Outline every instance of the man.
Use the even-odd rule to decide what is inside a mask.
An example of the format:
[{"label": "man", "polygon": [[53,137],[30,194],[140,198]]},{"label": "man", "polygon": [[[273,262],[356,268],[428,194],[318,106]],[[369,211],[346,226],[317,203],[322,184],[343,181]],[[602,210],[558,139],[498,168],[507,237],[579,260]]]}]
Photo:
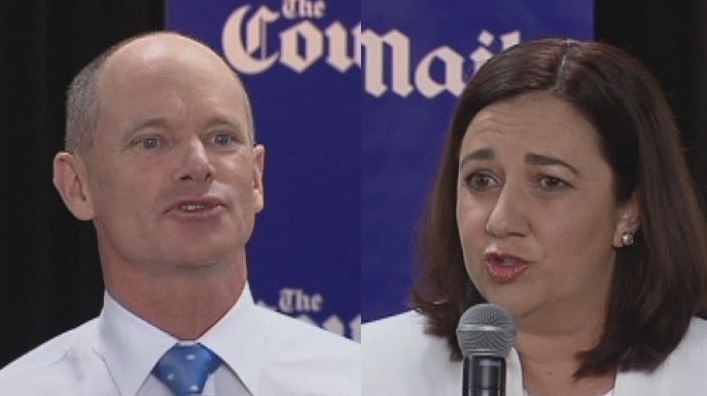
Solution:
[{"label": "man", "polygon": [[247,96],[240,80],[216,54],[198,42],[172,33],[155,33],[127,40],[108,50],[80,72],[70,86],[67,103],[66,152],[59,153],[54,160],[54,183],[69,210],[79,219],[94,221],[106,289],[103,313],[97,318],[46,343],[0,371],[0,393],[11,395],[157,396],[202,394],[219,396],[360,395],[360,348],[351,341],[254,305],[247,283],[245,246],[252,233],[255,215],[263,208],[263,185],[264,147],[255,144],[253,122]]}]

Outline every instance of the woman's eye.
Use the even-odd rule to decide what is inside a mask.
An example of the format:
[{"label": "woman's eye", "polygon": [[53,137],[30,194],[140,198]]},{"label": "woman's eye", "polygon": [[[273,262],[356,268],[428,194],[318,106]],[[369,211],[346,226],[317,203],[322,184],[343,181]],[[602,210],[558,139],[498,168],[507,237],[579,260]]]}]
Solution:
[{"label": "woman's eye", "polygon": [[467,179],[467,184],[471,189],[478,190],[484,190],[495,186],[498,184],[495,178],[488,174],[484,173],[475,173],[470,175]]},{"label": "woman's eye", "polygon": [[542,189],[547,190],[557,190],[564,189],[570,185],[563,180],[555,177],[549,176],[543,176],[539,178],[539,184]]}]

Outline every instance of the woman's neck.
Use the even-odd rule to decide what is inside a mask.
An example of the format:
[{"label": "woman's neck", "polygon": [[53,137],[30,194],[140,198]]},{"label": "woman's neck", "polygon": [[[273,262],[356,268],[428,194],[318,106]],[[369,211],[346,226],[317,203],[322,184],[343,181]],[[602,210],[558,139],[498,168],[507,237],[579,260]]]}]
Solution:
[{"label": "woman's neck", "polygon": [[579,367],[580,363],[577,357],[578,352],[591,349],[597,344],[600,330],[589,326],[584,328],[579,328],[575,331],[549,334],[525,333],[520,328],[517,343],[517,348],[520,356],[523,372],[523,383],[529,394],[539,396],[559,396],[563,395],[592,396],[603,395],[614,387],[615,373],[598,376],[575,378],[574,374]]}]

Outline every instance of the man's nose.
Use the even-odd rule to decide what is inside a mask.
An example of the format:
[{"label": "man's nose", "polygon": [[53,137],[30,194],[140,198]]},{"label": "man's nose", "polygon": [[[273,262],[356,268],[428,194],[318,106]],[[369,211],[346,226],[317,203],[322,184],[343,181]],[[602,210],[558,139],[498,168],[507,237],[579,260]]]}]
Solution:
[{"label": "man's nose", "polygon": [[175,181],[191,181],[199,183],[211,181],[215,175],[215,169],[212,163],[208,150],[200,139],[192,139],[184,145],[180,152],[181,156],[178,167],[175,171],[174,176]]}]

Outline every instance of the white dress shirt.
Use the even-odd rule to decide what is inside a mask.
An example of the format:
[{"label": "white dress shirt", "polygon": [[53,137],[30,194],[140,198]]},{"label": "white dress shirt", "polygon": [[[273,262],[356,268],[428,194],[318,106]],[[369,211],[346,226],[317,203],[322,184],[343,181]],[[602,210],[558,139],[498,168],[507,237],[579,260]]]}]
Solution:
[{"label": "white dress shirt", "polygon": [[[426,320],[421,314],[410,311],[392,317],[364,324],[362,330],[363,366],[362,370],[363,394],[367,396],[390,396],[394,395],[417,396],[455,396],[461,393],[463,363],[450,361],[451,351],[444,338],[427,335],[424,331]],[[656,370],[650,373],[634,371],[618,372],[613,389],[606,395],[611,396],[652,396],[707,395],[707,321],[694,317],[687,333],[677,347]],[[521,365],[518,353],[512,348],[506,360],[506,396],[524,396]]]},{"label": "white dress shirt", "polygon": [[[202,395],[215,396],[361,396],[360,346],[354,342],[311,325],[255,305],[247,285],[239,300],[215,325],[196,341],[204,345],[217,354],[224,363],[208,378]],[[160,358],[178,340],[131,313],[106,293],[103,309],[100,316],[47,342],[0,370],[0,395],[37,396],[172,396],[172,392],[150,372]]]}]

